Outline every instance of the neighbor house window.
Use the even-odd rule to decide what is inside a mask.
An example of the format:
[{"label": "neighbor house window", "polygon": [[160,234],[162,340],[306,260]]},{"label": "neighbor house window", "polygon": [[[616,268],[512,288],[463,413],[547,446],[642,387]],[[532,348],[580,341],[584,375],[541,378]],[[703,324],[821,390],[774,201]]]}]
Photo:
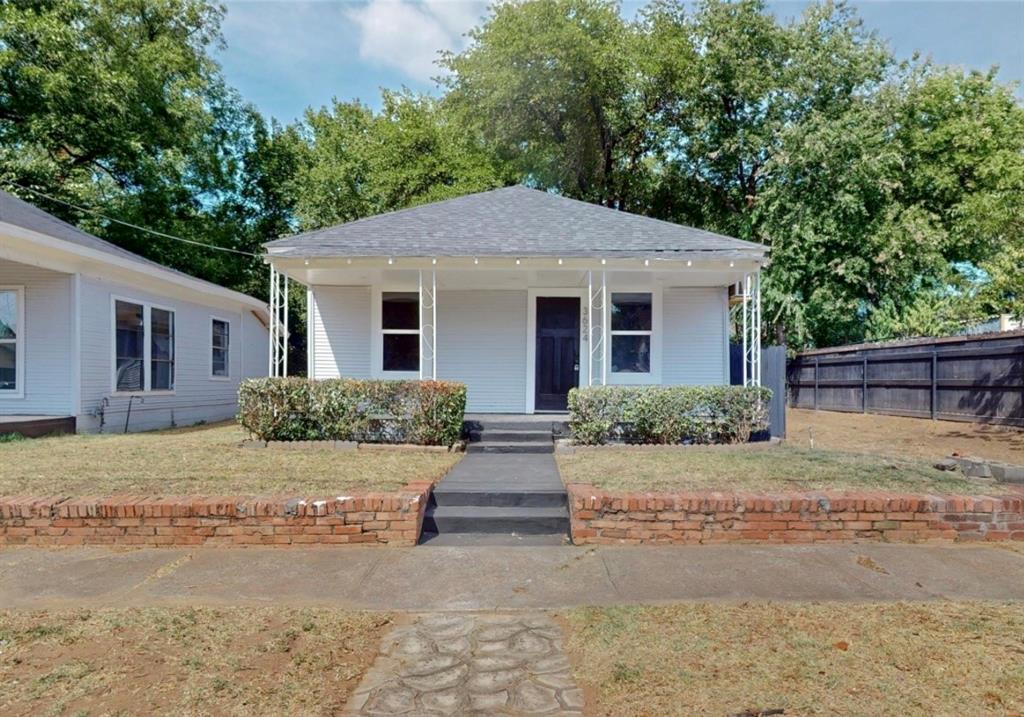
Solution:
[{"label": "neighbor house window", "polygon": [[381,326],[382,330],[382,369],[386,372],[410,372],[419,370],[420,330],[418,292],[382,292]]},{"label": "neighbor house window", "polygon": [[0,396],[7,395],[20,394],[22,390],[20,375],[22,361],[21,353],[23,339],[21,335],[22,328],[23,292],[22,287],[0,288]]},{"label": "neighbor house window", "polygon": [[174,386],[174,313],[167,310],[152,308],[151,313],[151,390],[172,390]]},{"label": "neighbor house window", "polygon": [[125,392],[156,390],[173,390],[175,357],[174,342],[174,312],[129,301],[116,300],[114,308],[115,318],[115,390]]},{"label": "neighbor house window", "polygon": [[648,293],[612,293],[610,330],[611,338],[611,369],[613,373],[650,373],[652,336],[652,295]]},{"label": "neighbor house window", "polygon": [[144,365],[145,337],[145,328],[144,319],[145,309],[143,305],[118,300],[115,304],[116,324],[116,390],[121,391],[142,391],[145,387]]},{"label": "neighbor house window", "polygon": [[212,363],[211,374],[215,377],[229,377],[229,371],[230,323],[219,319],[212,319],[212,332],[211,341],[212,353],[211,357]]}]

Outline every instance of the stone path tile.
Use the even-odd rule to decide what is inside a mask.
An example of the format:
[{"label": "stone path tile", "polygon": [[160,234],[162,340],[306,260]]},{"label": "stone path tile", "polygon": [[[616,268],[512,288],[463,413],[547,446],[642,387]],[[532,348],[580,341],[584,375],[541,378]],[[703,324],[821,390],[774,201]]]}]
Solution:
[{"label": "stone path tile", "polygon": [[418,717],[483,715],[580,717],[583,706],[583,694],[572,679],[569,661],[563,650],[561,629],[544,613],[498,615],[433,613],[415,616],[411,624],[397,626],[383,640],[380,654],[348,704],[347,715],[362,717],[394,715],[414,715]]}]

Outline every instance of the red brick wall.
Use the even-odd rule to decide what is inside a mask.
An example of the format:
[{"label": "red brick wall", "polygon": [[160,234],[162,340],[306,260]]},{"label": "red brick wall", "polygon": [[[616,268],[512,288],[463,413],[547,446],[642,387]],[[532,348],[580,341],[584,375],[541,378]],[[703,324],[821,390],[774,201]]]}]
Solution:
[{"label": "red brick wall", "polygon": [[875,492],[851,493],[796,493],[772,496],[717,492],[681,493],[632,493],[604,491],[589,485],[569,485],[572,539],[575,544],[719,543],[730,542],[803,543],[822,541],[869,539],[904,542],[932,540],[1024,540],[1024,494],[998,497],[910,495]]},{"label": "red brick wall", "polygon": [[381,544],[411,546],[417,542],[432,483],[415,481],[396,493],[373,493],[339,499],[260,498],[223,496],[148,497],[144,496],[78,497],[0,497],[0,545],[120,545],[171,546],[196,545]]}]

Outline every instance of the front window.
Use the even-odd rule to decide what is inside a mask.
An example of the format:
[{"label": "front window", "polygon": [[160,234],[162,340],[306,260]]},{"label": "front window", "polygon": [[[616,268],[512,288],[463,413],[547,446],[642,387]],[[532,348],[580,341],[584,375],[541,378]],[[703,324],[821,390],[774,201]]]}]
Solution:
[{"label": "front window", "polygon": [[419,300],[417,292],[382,292],[382,369],[386,372],[410,372],[419,370],[420,332]]},{"label": "front window", "polygon": [[170,391],[174,389],[175,349],[174,344],[174,312],[129,301],[116,300],[115,305],[115,390],[121,392],[132,392],[154,390]]},{"label": "front window", "polygon": [[212,354],[211,359],[212,363],[211,372],[214,377],[229,377],[229,361],[230,327],[229,322],[217,319],[212,319],[212,333],[211,340]]},{"label": "front window", "polygon": [[650,373],[652,332],[652,295],[648,293],[611,293],[611,369],[613,373]]},{"label": "front window", "polygon": [[0,289],[0,396],[4,393],[16,393],[20,391],[19,378],[19,348],[21,300],[21,288],[17,289]]}]

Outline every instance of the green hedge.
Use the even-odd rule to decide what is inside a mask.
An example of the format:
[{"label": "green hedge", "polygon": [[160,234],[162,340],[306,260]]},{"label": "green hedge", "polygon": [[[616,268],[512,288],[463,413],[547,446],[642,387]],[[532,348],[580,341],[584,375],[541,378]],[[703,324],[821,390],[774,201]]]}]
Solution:
[{"label": "green hedge", "polygon": [[242,382],[239,391],[239,423],[258,439],[281,441],[316,440],[349,440],[386,443],[412,443],[424,445],[450,445],[459,439],[462,431],[466,401],[466,388],[463,384],[439,381],[402,381],[339,379],[317,380],[290,377],[253,379]]},{"label": "green hedge", "polygon": [[683,442],[702,443],[739,443],[748,441],[752,433],[767,429],[771,389],[762,387],[722,386],[604,386],[572,389],[569,395],[570,427],[577,442],[585,444],[599,444],[614,440],[636,443],[670,444]]}]

